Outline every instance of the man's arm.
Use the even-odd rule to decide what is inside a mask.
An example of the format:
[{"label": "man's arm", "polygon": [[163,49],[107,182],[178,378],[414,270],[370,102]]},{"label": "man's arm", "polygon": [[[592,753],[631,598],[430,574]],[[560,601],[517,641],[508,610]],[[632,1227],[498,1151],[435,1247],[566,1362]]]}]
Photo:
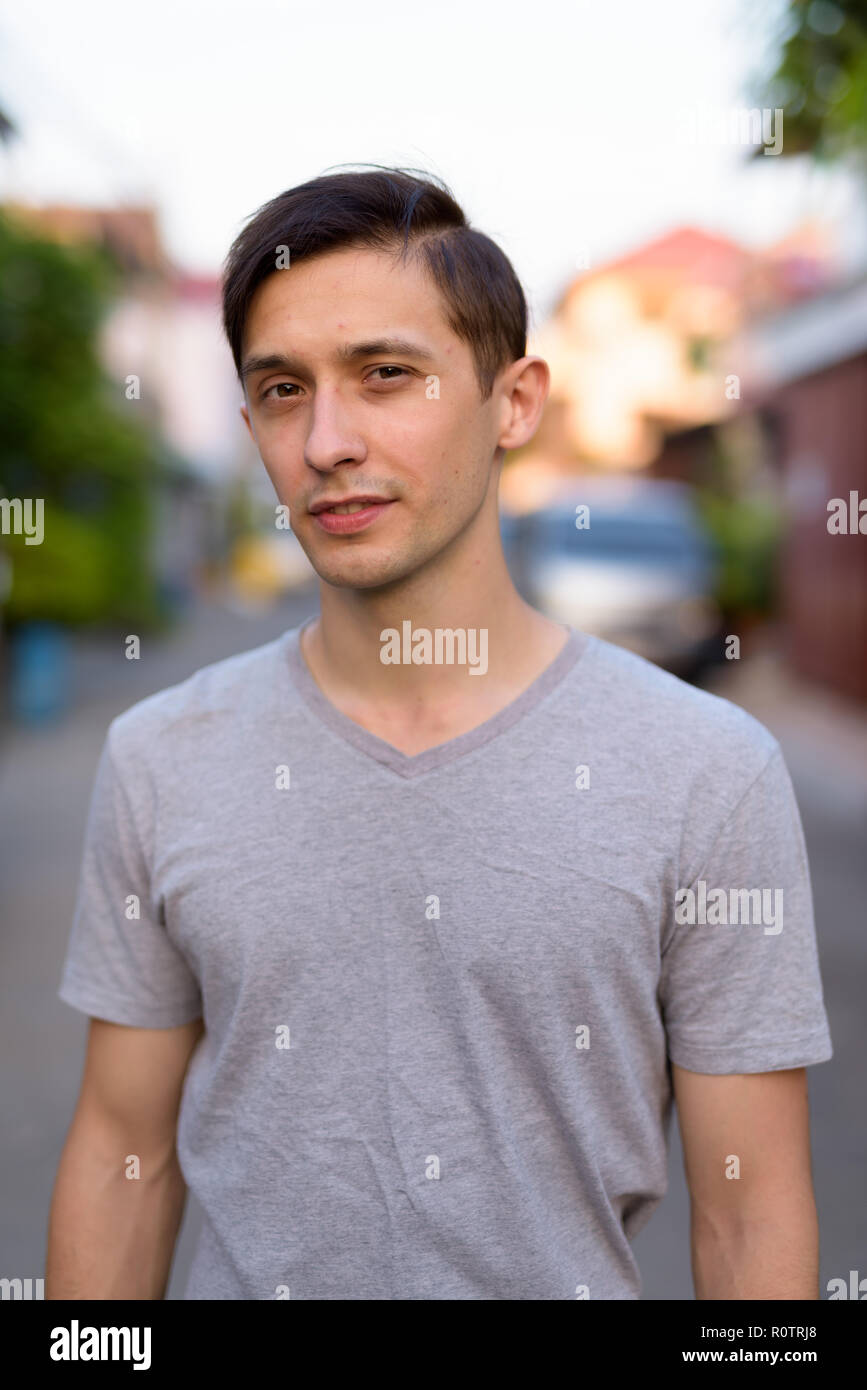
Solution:
[{"label": "man's arm", "polygon": [[[93,1018],[91,1022],[80,1096],[59,1164],[50,1213],[46,1275],[46,1299],[163,1299],[187,1191],[176,1156],[176,1127],[183,1081],[191,1055],[204,1029],[202,1019],[167,1029],[128,1027]],[[127,1177],[130,1154],[140,1160],[140,1177]]]},{"label": "man's arm", "polygon": [[[695,1293],[698,1300],[785,1299],[818,1300],[818,1228],[811,1169],[806,1068],[751,1074],[725,1075],[698,1074],[672,1064],[673,1082],[691,1201],[691,1251]],[[725,1176],[739,1170],[740,1177]]]}]

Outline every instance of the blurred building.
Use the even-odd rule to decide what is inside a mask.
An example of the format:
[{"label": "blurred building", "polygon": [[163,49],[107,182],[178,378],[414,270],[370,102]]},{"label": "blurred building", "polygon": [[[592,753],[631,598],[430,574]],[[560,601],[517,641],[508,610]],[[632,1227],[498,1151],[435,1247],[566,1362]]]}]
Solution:
[{"label": "blurred building", "polygon": [[150,207],[121,207],[103,208],[62,204],[28,204],[10,200],[3,205],[19,219],[28,222],[39,232],[59,242],[71,245],[87,242],[103,247],[110,252],[129,280],[161,279],[171,274],[171,266],[161,242],[156,211]]},{"label": "blurred building", "polygon": [[655,470],[662,476],[678,476],[680,470],[658,465],[670,437],[724,421],[739,410],[738,362],[729,349],[740,331],[754,316],[818,292],[831,279],[831,252],[824,229],[809,223],[778,244],[758,252],[697,228],[679,228],[619,258],[580,274],[567,288],[548,322],[535,337],[531,350],[546,358],[551,370],[551,392],[542,425],[530,445],[513,459],[503,478],[503,504],[517,512],[539,504],[568,476],[590,472]]},{"label": "blurred building", "polygon": [[549,403],[538,435],[504,472],[502,494],[505,508],[521,513],[544,504],[563,491],[564,482],[592,473],[632,473],[696,484],[721,481],[732,500],[762,499],[783,522],[782,554],[776,582],[783,653],[796,672],[858,700],[867,700],[867,535],[829,533],[829,504],[835,497],[857,507],[867,496],[867,277],[839,279],[838,258],[827,227],[808,222],[773,246],[756,251],[696,229],[682,228],[575,278],[531,348],[548,360],[553,378]]},{"label": "blurred building", "polygon": [[[786,655],[795,670],[848,696],[867,702],[867,507],[862,514],[859,504],[867,499],[867,274],[815,298],[752,323],[740,344],[750,386],[743,408],[760,424],[781,477],[787,525],[781,568],[781,604]],[[835,498],[845,504],[848,530],[840,535],[829,530],[829,505]]]}]

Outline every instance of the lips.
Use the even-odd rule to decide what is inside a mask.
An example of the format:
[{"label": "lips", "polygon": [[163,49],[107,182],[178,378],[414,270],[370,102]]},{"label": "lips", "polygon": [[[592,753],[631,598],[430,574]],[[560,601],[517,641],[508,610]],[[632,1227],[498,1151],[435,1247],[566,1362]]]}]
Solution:
[{"label": "lips", "polygon": [[325,511],[331,511],[337,514],[350,514],[361,509],[366,506],[384,504],[392,500],[372,495],[361,495],[332,501],[324,500],[313,503],[309,509],[312,514],[317,515]]},{"label": "lips", "polygon": [[[343,503],[335,503],[328,507],[320,507],[314,513],[314,519],[317,526],[332,536],[345,536],[362,531],[372,524],[394,504],[394,499],[376,499],[369,501],[361,499],[353,499]],[[335,507],[347,508],[336,512]]]}]

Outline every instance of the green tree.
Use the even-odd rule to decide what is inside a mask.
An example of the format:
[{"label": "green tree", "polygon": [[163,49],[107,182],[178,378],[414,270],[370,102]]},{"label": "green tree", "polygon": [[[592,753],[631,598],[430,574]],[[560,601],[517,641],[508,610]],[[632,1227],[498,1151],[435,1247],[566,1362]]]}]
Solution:
[{"label": "green tree", "polygon": [[863,0],[789,0],[781,16],[781,27],[777,37],[778,63],[761,97],[761,105],[784,110],[784,131],[783,156],[809,152],[822,162],[853,156],[867,172],[867,3]]},{"label": "green tree", "polygon": [[12,582],[3,617],[8,624],[38,619],[77,624],[91,623],[152,625],[161,621],[160,604],[149,558],[153,487],[172,465],[153,428],[123,410],[122,388],[108,377],[99,360],[98,329],[119,285],[119,269],[105,251],[91,246],[67,247],[39,235],[8,211],[0,212],[0,497],[44,499],[44,539],[41,545],[26,545],[23,536],[10,534],[1,538],[12,567]]}]

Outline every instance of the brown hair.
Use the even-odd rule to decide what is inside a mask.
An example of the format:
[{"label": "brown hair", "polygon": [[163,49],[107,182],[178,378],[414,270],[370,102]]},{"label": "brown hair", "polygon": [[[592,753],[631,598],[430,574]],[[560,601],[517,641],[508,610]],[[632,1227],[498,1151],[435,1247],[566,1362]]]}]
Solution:
[{"label": "brown hair", "polygon": [[469,226],[464,213],[445,184],[414,171],[376,166],[369,170],[322,175],[277,195],[255,212],[231,246],[224,268],[222,295],[223,324],[239,377],[245,321],[253,294],[263,280],[276,271],[276,248],[288,245],[290,265],[337,248],[356,246],[418,254],[442,294],[448,326],[471,347],[483,401],[490,397],[497,372],[526,354],[527,308],[522,288],[507,256],[489,237]]}]

